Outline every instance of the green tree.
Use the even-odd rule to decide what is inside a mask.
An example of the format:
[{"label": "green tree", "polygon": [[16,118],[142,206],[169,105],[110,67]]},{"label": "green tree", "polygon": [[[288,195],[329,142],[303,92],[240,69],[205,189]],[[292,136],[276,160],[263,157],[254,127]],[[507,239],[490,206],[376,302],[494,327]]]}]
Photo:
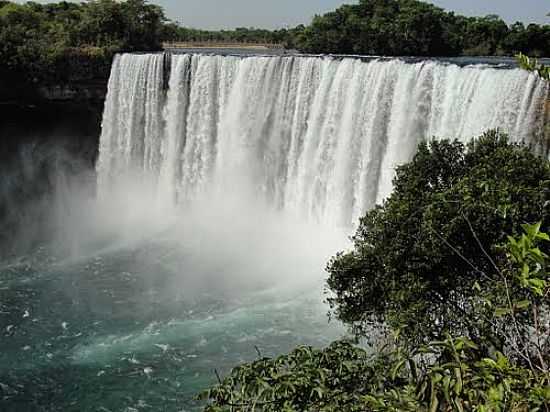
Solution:
[{"label": "green tree", "polygon": [[495,262],[504,257],[496,246],[504,242],[508,233],[514,235],[520,232],[522,224],[542,220],[545,228],[550,225],[550,167],[547,161],[532,154],[527,147],[510,143],[500,132],[490,132],[466,146],[458,142],[444,141],[421,144],[413,161],[397,169],[393,193],[384,203],[365,214],[353,239],[353,251],[339,254],[328,264],[328,285],[332,293],[329,300],[336,316],[350,326],[360,336],[370,336],[373,327],[384,325],[399,333],[403,340],[415,345],[443,337],[448,332],[464,335],[478,343],[490,336],[495,346],[502,348],[501,325],[487,321],[486,311],[491,310],[477,300],[476,286],[487,287],[493,278]]},{"label": "green tree", "polygon": [[164,36],[166,20],[161,7],[149,4],[143,0],[130,0],[123,2],[112,0],[94,0],[79,4],[64,1],[50,4],[40,4],[32,2],[21,4],[5,1],[0,2],[0,69],[3,79],[16,77],[19,81],[42,82],[64,82],[97,79],[106,79],[109,73],[112,58],[115,52],[142,50],[159,50]]},{"label": "green tree", "polygon": [[464,17],[444,10],[422,1],[412,0],[361,0],[359,4],[345,5],[324,15],[315,17],[312,23],[293,41],[301,51],[316,53],[353,53],[377,55],[410,55],[433,56],[482,55],[512,55],[521,52],[537,56],[550,56],[550,26],[531,24],[527,27],[522,24],[516,24],[510,27],[497,15],[490,15],[483,17]]}]

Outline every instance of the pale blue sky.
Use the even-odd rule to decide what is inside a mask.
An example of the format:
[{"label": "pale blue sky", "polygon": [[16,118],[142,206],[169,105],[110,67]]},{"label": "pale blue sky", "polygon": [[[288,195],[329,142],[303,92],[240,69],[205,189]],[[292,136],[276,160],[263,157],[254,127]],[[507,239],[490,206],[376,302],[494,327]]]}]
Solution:
[{"label": "pale blue sky", "polygon": [[[314,15],[331,10],[344,3],[353,3],[353,0],[155,0],[154,2],[165,7],[170,17],[182,22],[187,26],[202,28],[230,28],[238,26],[251,26],[271,28],[296,25],[300,23],[308,23]],[[550,0],[431,0],[433,4],[467,15],[478,15],[497,14],[509,22],[514,22],[518,20],[526,22],[550,23],[546,15],[550,10]]]},{"label": "pale blue sky", "polygon": [[[331,10],[344,3],[353,3],[355,0],[152,0],[152,2],[163,6],[170,18],[191,27],[213,29],[249,26],[272,28],[288,26],[294,26],[301,23],[309,23],[314,14],[318,14]],[[544,23],[550,23],[550,18],[545,16],[550,10],[550,0],[430,0],[437,5],[467,15],[478,15],[497,14],[510,23],[517,21]],[[44,3],[49,0],[40,0]]]}]

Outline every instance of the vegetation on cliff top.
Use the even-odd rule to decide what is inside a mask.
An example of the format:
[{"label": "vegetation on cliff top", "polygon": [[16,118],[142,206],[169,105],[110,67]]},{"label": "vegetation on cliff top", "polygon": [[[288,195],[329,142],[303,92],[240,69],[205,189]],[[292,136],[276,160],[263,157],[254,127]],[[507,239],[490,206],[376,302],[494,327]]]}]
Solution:
[{"label": "vegetation on cliff top", "polygon": [[449,56],[468,55],[484,56],[493,55],[514,55],[520,52],[534,56],[550,56],[550,25],[524,24],[520,22],[508,25],[496,15],[490,15],[483,17],[464,17],[419,0],[360,0],[359,4],[345,5],[332,12],[314,18],[312,24],[304,29],[298,42],[299,48],[304,51],[316,53],[349,53],[383,55]]},{"label": "vegetation on cliff top", "polygon": [[121,3],[111,0],[96,0],[84,3],[63,2],[48,4],[41,4],[30,2],[19,4],[8,1],[0,1],[0,69],[3,75],[18,74],[25,80],[37,83],[51,82],[58,83],[99,79],[104,81],[108,76],[114,53],[122,51],[144,51],[160,49],[166,19],[161,8],[155,5],[149,4],[144,0],[129,0]]}]

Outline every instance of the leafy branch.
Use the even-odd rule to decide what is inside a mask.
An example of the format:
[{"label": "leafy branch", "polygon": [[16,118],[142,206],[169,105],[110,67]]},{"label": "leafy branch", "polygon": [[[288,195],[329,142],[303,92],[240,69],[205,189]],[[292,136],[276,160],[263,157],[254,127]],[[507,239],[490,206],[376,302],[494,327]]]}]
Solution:
[{"label": "leafy branch", "polygon": [[541,63],[535,58],[531,58],[527,56],[520,52],[516,57],[520,67],[526,70],[537,73],[540,77],[550,82],[550,66],[546,66]]}]

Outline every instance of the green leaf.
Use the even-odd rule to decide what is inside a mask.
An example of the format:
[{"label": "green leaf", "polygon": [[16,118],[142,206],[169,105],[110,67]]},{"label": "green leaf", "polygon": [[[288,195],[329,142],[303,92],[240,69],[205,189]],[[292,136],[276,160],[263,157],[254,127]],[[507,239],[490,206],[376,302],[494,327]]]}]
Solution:
[{"label": "green leaf", "polygon": [[544,296],[544,290],[546,286],[546,282],[545,281],[541,279],[536,278],[534,279],[530,279],[529,278],[528,283],[532,292],[540,296]]},{"label": "green leaf", "polygon": [[439,404],[439,400],[435,391],[432,384],[432,393],[430,403],[430,412],[437,412]]},{"label": "green leaf", "polygon": [[501,308],[497,308],[494,313],[496,317],[502,317],[508,315],[512,313],[512,311],[510,308],[502,307]]},{"label": "green leaf", "polygon": [[323,398],[323,391],[320,387],[316,387],[314,388],[313,388],[310,396],[313,397],[314,394],[316,394],[319,400]]},{"label": "green leaf", "polygon": [[407,360],[403,359],[396,364],[392,370],[391,377],[392,380],[395,380],[397,376],[401,370]]},{"label": "green leaf", "polygon": [[514,307],[517,309],[525,309],[530,307],[531,303],[529,300],[525,300],[518,302],[514,303]]}]

